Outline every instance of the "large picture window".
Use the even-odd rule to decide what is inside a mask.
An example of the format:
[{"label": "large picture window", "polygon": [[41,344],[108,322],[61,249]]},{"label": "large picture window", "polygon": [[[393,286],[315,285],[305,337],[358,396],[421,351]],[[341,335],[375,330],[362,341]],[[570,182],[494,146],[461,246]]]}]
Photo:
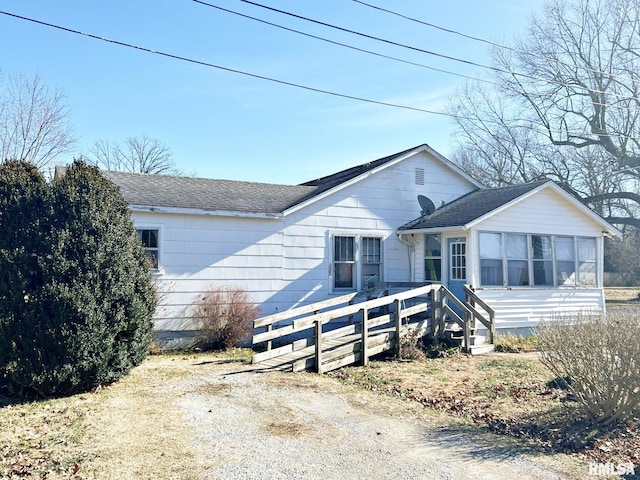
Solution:
[{"label": "large picture window", "polygon": [[337,290],[355,290],[361,288],[367,288],[369,282],[381,281],[383,260],[382,249],[382,239],[378,237],[333,236],[333,264],[332,268],[333,288]]},{"label": "large picture window", "polygon": [[528,286],[597,286],[597,243],[595,238],[564,236],[540,235],[490,232],[479,232],[480,280],[482,286],[503,286],[507,287]]}]

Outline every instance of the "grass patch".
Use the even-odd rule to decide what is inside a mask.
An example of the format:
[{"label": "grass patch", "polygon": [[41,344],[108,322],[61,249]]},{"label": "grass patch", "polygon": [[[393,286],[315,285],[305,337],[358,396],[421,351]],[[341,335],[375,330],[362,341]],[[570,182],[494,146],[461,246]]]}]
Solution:
[{"label": "grass patch", "polygon": [[[172,385],[191,375],[197,375],[204,363],[236,361],[246,356],[244,352],[237,355],[198,355],[179,353],[151,356],[119,382],[91,393],[44,401],[21,403],[9,398],[0,398],[0,419],[0,479],[24,479],[45,478],[49,480],[66,479],[118,479],[125,478],[148,479],[164,478],[199,479],[205,475],[208,467],[198,460],[198,452],[193,448],[190,429],[182,413],[173,406],[177,393]],[[213,387],[213,392],[205,384],[204,393],[224,393],[224,387]]]},{"label": "grass patch", "polygon": [[495,351],[505,353],[517,353],[532,352],[537,350],[537,340],[535,336],[530,336],[516,335],[509,333],[505,335],[496,335],[494,341]]}]

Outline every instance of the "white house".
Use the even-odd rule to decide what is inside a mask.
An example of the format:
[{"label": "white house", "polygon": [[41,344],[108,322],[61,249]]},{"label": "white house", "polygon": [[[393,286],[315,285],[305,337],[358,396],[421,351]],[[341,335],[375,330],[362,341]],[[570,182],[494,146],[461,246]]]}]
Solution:
[{"label": "white house", "polygon": [[167,341],[193,336],[195,326],[190,317],[194,305],[208,288],[227,285],[245,289],[265,315],[365,288],[367,281],[405,282],[440,281],[455,291],[460,284],[470,284],[498,313],[497,328],[531,327],[541,318],[566,308],[604,308],[603,285],[603,235],[615,235],[617,230],[551,182],[488,190],[428,146],[423,145],[296,186],[111,172],[104,172],[120,189],[130,206],[138,233],[153,260],[153,273],[162,296],[155,321],[158,340]]}]

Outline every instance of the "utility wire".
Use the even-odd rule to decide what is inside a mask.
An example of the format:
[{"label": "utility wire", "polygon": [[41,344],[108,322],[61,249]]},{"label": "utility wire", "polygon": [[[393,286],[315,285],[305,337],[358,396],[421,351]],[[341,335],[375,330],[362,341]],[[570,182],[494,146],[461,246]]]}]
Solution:
[{"label": "utility wire", "polygon": [[413,46],[378,37],[368,34],[356,31],[303,16],[275,8],[248,0],[239,0],[239,1],[278,13],[282,14],[344,32],[381,42],[404,48],[461,63],[491,70],[503,73],[513,74],[512,72],[508,72],[489,65],[485,65],[468,60],[462,59],[444,54],[439,53]]},{"label": "utility wire", "polygon": [[[196,3],[215,9],[239,16],[248,19],[291,32],[339,46],[361,52],[387,59],[444,73],[471,80],[478,81],[494,85],[499,86],[497,82],[486,79],[474,77],[436,68],[426,65],[364,49],[336,41],[284,26],[222,7],[202,0],[192,0]],[[624,110],[632,110],[630,107],[596,102],[592,102],[593,105]],[[369,5],[362,2],[358,2],[367,5]]]},{"label": "utility wire", "polygon": [[[481,42],[491,46],[547,61],[553,62],[568,67],[574,68],[576,66],[556,58],[552,58],[527,51],[468,34],[459,31],[444,27],[413,17],[388,9],[359,0],[351,0],[357,3],[367,7],[393,15],[417,23],[448,33],[463,37],[475,41]],[[584,69],[593,73],[609,76],[610,73],[602,71],[589,67],[584,66]],[[627,77],[622,77],[623,80],[634,81],[634,79]]]},{"label": "utility wire", "polygon": [[192,0],[195,2],[208,7],[222,11],[248,19],[274,27],[311,38],[367,54],[427,69],[455,76],[477,81],[498,85],[497,83],[490,80],[478,78],[438,68],[388,55],[383,54],[336,41],[330,39],[294,29],[235,11],[200,0]]},{"label": "utility wire", "polygon": [[324,94],[368,103],[443,116],[456,116],[451,114],[398,104],[370,99],[331,91],[273,78],[198,60],[178,55],[160,51],[92,34],[31,18],[0,10],[0,14],[71,33],[129,48],[174,59],[221,70],[288,86]]},{"label": "utility wire", "polygon": [[[264,76],[214,64],[178,55],[160,51],[125,42],[112,39],[47,22],[1,10],[0,14],[62,31],[90,38],[136,50],[190,63],[221,70],[292,87],[323,94],[384,106],[408,110],[466,120],[475,121],[472,118],[451,113],[441,112],[398,104],[380,101],[339,93]],[[633,139],[624,135],[596,134],[602,136]],[[545,135],[532,126],[521,125],[518,127],[527,129]],[[582,137],[584,134],[571,134],[571,136]]]},{"label": "utility wire", "polygon": [[[516,77],[520,77],[539,82],[571,88],[576,86],[570,83],[554,81],[525,74],[506,70],[494,66],[481,64],[473,61],[435,52],[406,44],[349,29],[282,10],[249,0],[238,0],[244,3],[309,22],[313,23],[344,32],[407,49],[461,63],[486,69],[503,74]],[[611,93],[611,95],[623,100],[638,100],[637,97]],[[608,93],[603,91],[593,90],[592,93],[604,94]]]}]

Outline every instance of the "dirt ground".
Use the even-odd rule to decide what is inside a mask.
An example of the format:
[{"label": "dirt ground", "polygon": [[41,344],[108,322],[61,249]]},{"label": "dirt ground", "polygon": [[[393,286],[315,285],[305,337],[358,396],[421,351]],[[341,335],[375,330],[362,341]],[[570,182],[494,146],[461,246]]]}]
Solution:
[{"label": "dirt ground", "polygon": [[199,374],[183,381],[177,389],[185,392],[176,402],[192,429],[201,461],[213,466],[206,478],[237,479],[385,479],[408,478],[433,479],[577,479],[587,477],[589,466],[586,460],[560,454],[550,455],[544,449],[529,442],[492,434],[461,419],[453,419],[418,403],[349,385],[328,376],[255,371],[248,365],[219,364],[215,361],[198,367]]},{"label": "dirt ground", "polygon": [[[466,419],[395,394],[385,394],[377,388],[364,388],[327,375],[268,372],[254,369],[244,358],[205,354],[182,356],[152,356],[120,382],[96,392],[67,398],[22,404],[5,403],[0,410],[0,479],[181,479],[307,479],[311,480],[374,479],[579,479],[588,477],[590,462],[587,458],[555,453],[529,440],[505,435],[496,435]],[[359,370],[379,373],[381,366]]]}]

